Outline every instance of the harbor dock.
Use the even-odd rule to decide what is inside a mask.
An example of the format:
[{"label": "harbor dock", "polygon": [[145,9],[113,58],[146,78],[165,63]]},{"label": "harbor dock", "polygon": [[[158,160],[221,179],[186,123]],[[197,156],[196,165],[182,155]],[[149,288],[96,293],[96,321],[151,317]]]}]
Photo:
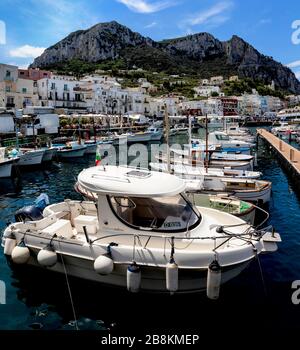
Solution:
[{"label": "harbor dock", "polygon": [[299,150],[285,142],[268,131],[264,129],[258,129],[257,132],[258,137],[261,138],[269,144],[275,152],[279,159],[283,167],[289,171],[291,175],[296,177],[294,178],[300,181],[300,150]]}]

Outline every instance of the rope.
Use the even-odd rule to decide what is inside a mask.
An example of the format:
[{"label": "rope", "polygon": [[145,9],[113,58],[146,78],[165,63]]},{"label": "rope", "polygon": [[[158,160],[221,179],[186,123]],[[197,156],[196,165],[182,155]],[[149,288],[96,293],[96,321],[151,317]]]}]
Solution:
[{"label": "rope", "polygon": [[267,289],[264,277],[262,268],[259,256],[257,253],[257,249],[255,248],[254,250],[255,256],[257,260],[260,274],[262,282],[264,293],[265,297],[269,296],[268,295]]},{"label": "rope", "polygon": [[[74,319],[75,327],[78,332],[79,329],[76,314],[73,300],[70,286],[67,272],[64,260],[63,255],[64,254],[60,253],[61,258],[65,275],[66,279],[67,286],[70,299],[70,301],[72,309]],[[61,250],[60,240],[59,242],[60,250]]]}]

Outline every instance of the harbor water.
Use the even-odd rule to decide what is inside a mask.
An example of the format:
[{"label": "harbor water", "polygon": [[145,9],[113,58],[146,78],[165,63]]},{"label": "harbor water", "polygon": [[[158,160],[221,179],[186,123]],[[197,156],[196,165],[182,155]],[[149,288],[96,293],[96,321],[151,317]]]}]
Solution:
[{"label": "harbor water", "polygon": [[[181,294],[175,295],[143,294],[133,295],[122,289],[114,289],[91,283],[70,278],[70,283],[78,325],[81,330],[123,329],[138,330],[194,330],[200,333],[203,328],[220,326],[234,329],[238,326],[261,330],[276,327],[300,327],[300,305],[292,304],[292,282],[300,279],[300,190],[293,185],[293,181],[282,169],[268,148],[261,144],[259,149],[257,169],[263,173],[263,178],[272,182],[272,199],[269,206],[270,218],[268,224],[274,225],[275,229],[281,234],[282,240],[276,253],[260,257],[249,265],[241,275],[222,286],[220,299],[216,301],[207,300],[205,293],[187,295]],[[1,248],[0,259],[0,280],[5,281],[7,303],[0,306],[0,330],[29,330],[33,329],[56,330],[74,330],[74,319],[65,277],[37,269],[25,274],[22,270],[13,272],[8,265]],[[20,181],[0,180],[0,228],[2,233],[8,222],[12,221],[16,210],[25,205],[32,204],[35,198],[42,192],[48,193],[51,203],[62,201],[67,198],[82,199],[73,189],[76,177],[82,169],[94,165],[94,156],[73,162],[65,163],[55,163],[45,168],[23,173]]]}]

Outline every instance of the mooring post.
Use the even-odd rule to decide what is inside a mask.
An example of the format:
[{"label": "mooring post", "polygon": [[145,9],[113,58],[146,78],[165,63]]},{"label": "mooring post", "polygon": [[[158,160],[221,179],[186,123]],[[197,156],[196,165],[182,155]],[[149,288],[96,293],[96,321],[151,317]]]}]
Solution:
[{"label": "mooring post", "polygon": [[290,149],[290,161],[293,162],[294,162],[294,150],[292,149]]},{"label": "mooring post", "polygon": [[279,150],[282,151],[283,151],[282,142],[282,140],[280,140],[279,143]]}]

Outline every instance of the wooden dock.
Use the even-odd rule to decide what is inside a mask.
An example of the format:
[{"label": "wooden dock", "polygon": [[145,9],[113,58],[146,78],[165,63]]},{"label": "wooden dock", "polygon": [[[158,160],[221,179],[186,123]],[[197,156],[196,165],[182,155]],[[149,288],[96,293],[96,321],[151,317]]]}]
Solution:
[{"label": "wooden dock", "polygon": [[300,150],[299,150],[285,142],[271,133],[264,129],[257,129],[257,135],[267,142],[272,148],[278,156],[278,157],[282,164],[293,176],[297,176],[297,180],[300,180]]}]

